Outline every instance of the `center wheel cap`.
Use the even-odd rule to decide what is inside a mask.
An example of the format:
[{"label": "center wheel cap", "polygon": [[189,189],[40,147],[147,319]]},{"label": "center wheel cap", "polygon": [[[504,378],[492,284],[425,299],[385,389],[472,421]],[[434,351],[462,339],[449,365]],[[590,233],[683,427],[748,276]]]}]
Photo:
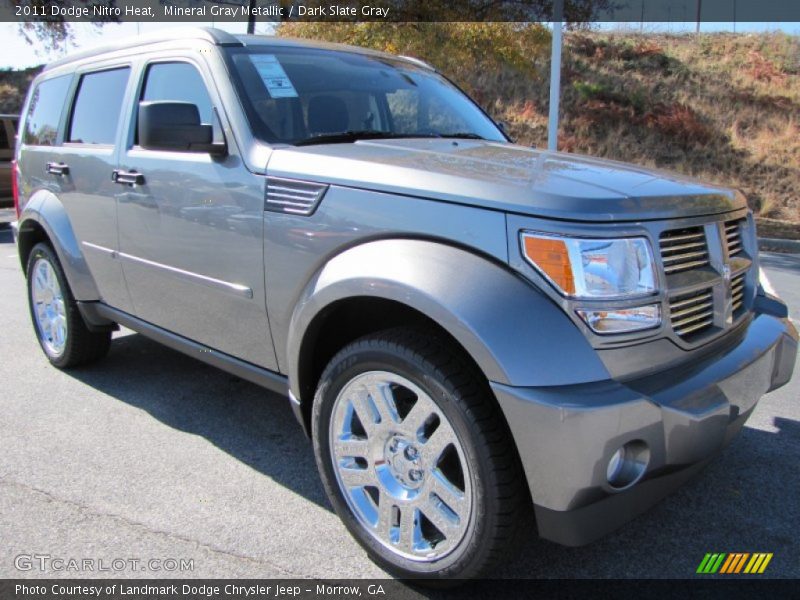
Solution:
[{"label": "center wheel cap", "polygon": [[423,484],[425,472],[421,465],[421,457],[418,448],[408,439],[399,435],[391,435],[386,443],[384,450],[385,460],[394,478],[405,487],[409,489],[418,489]]}]

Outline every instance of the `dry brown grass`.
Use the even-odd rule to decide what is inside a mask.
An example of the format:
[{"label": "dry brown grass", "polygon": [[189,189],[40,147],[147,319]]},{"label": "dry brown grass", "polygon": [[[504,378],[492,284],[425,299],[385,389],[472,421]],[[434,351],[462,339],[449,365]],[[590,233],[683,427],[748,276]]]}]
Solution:
[{"label": "dry brown grass", "polygon": [[[783,34],[755,35],[716,34],[672,36],[623,36],[577,33],[567,36],[562,77],[562,118],[559,136],[560,149],[670,169],[716,183],[739,188],[746,194],[753,208],[763,216],[800,221],[800,40]],[[518,142],[540,146],[547,144],[546,116],[548,108],[547,68],[539,71],[539,83],[525,99],[503,92],[504,100],[490,107],[497,118],[507,120]]]}]

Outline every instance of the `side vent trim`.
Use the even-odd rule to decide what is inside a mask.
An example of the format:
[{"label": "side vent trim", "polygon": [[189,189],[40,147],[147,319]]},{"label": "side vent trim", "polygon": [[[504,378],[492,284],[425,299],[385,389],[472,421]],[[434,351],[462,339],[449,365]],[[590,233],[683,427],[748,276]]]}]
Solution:
[{"label": "side vent trim", "polygon": [[265,191],[265,197],[264,210],[274,212],[305,216],[310,216],[315,211],[328,189],[328,185],[297,180],[273,177],[267,177]]}]

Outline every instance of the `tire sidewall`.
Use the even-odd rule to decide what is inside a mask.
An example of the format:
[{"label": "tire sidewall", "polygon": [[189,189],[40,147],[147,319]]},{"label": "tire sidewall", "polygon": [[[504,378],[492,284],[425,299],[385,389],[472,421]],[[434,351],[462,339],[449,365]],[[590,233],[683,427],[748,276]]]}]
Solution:
[{"label": "tire sidewall", "polygon": [[[485,488],[489,470],[484,459],[477,453],[471,430],[457,401],[457,393],[439,380],[422,362],[402,353],[379,347],[369,341],[360,341],[337,354],[323,374],[314,400],[312,423],[315,458],[326,490],[336,512],[352,535],[368,552],[373,561],[392,574],[404,578],[443,578],[468,576],[474,565],[480,563],[480,540],[488,523],[480,517],[491,513],[486,506],[488,495]],[[457,547],[440,559],[430,562],[415,561],[395,555],[367,532],[352,512],[339,486],[330,450],[330,424],[336,398],[345,385],[356,376],[366,371],[391,371],[407,379],[429,394],[451,424],[464,453],[465,462],[471,473],[472,507],[466,534]]]}]

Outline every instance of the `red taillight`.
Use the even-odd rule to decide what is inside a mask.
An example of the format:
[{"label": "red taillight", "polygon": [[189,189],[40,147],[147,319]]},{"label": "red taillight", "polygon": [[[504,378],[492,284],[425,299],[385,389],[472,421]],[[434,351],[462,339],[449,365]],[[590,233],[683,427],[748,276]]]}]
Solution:
[{"label": "red taillight", "polygon": [[11,179],[12,193],[16,215],[18,219],[21,213],[19,202],[18,173],[17,161],[13,160],[11,163]]}]

